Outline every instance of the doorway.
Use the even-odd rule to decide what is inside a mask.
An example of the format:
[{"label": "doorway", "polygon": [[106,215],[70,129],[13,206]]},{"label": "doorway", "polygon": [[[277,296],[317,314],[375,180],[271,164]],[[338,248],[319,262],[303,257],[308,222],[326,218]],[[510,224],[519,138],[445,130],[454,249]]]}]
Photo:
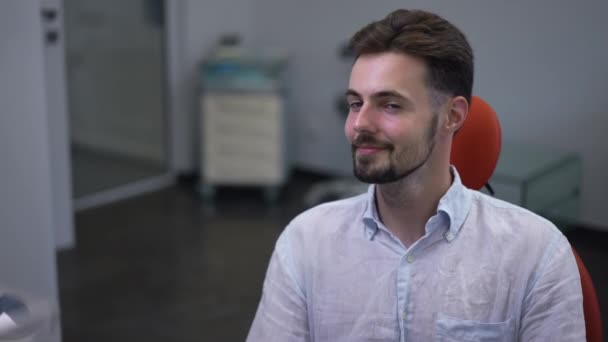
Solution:
[{"label": "doorway", "polygon": [[166,100],[166,78],[167,72],[166,47],[165,0],[124,1],[120,0],[63,0],[64,14],[66,83],[72,175],[72,193],[76,210],[83,209],[107,203],[166,185],[172,181],[169,163],[169,136]]}]

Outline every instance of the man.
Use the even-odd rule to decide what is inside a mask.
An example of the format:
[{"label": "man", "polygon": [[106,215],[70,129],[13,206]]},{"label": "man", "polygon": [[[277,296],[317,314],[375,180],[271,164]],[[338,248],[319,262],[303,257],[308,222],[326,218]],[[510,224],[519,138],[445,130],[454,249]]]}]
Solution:
[{"label": "man", "polygon": [[262,298],[248,338],[250,342],[292,341],[585,341],[581,287],[577,267],[568,241],[550,222],[526,210],[466,188],[462,185],[457,170],[449,164],[452,139],[467,117],[471,96],[473,77],[473,54],[465,36],[451,24],[437,15],[422,11],[398,10],[360,30],[350,39],[357,58],[352,68],[347,95],[350,110],[345,127],[346,136],[352,145],[354,173],[361,180],[372,184],[367,194],[318,206],[301,214],[291,222],[279,238],[268,269]]}]

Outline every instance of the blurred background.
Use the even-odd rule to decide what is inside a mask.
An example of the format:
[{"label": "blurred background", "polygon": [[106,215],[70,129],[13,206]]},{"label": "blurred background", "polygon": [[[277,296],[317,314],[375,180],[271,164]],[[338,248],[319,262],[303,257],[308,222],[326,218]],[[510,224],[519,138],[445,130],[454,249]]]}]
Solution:
[{"label": "blurred background", "polygon": [[244,341],[260,297],[263,278],[276,238],[295,215],[317,203],[357,193],[365,188],[351,179],[351,151],[343,135],[344,112],[339,99],[346,89],[352,58],[344,48],[350,36],[362,26],[398,8],[418,8],[437,12],[462,29],[474,49],[476,67],[474,91],[497,111],[503,131],[503,152],[491,183],[498,197],[528,208],[552,220],[565,233],[584,260],[596,285],[606,327],[608,323],[608,209],[606,205],[608,150],[604,135],[608,122],[608,65],[608,22],[604,19],[608,3],[602,0],[568,1],[410,1],[174,0],[2,0],[0,12],[0,293],[19,292],[26,301],[49,303],[48,323],[38,336],[39,341]]}]

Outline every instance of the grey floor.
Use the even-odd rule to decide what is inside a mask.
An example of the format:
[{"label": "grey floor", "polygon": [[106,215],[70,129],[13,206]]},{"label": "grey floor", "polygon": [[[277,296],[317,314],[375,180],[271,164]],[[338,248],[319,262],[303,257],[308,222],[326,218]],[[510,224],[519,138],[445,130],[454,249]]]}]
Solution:
[{"label": "grey floor", "polygon": [[[182,185],[111,205],[77,213],[77,248],[58,255],[64,342],[127,341],[244,341],[260,296],[262,281],[275,240],[289,220],[304,208],[301,201],[308,187],[320,178],[305,174],[298,174],[285,190],[279,204],[270,207],[264,204],[261,191],[252,190],[220,189],[214,206],[202,203],[191,187]],[[608,274],[605,270],[608,263],[608,233],[599,233],[578,228],[567,234],[585,261],[596,283],[604,315],[604,332],[608,323]]]},{"label": "grey floor", "polygon": [[109,153],[81,146],[71,145],[71,151],[73,194],[76,199],[86,195],[92,194],[136,181],[163,174],[167,167],[159,163],[132,157]]}]

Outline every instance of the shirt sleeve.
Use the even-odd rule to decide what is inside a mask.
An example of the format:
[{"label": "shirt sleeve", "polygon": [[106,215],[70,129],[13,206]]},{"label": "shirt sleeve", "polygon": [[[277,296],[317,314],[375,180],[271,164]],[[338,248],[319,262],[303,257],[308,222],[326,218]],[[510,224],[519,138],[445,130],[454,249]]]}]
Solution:
[{"label": "shirt sleeve", "polygon": [[552,242],[540,263],[539,270],[524,300],[519,341],[585,341],[585,327],[581,286],[579,271],[570,244],[563,235],[559,234]]},{"label": "shirt sleeve", "polygon": [[306,297],[301,284],[302,273],[295,266],[296,264],[293,259],[293,250],[289,240],[289,227],[280,235],[271,258],[264,283],[262,296],[246,342],[310,342],[310,337],[307,313]]}]

